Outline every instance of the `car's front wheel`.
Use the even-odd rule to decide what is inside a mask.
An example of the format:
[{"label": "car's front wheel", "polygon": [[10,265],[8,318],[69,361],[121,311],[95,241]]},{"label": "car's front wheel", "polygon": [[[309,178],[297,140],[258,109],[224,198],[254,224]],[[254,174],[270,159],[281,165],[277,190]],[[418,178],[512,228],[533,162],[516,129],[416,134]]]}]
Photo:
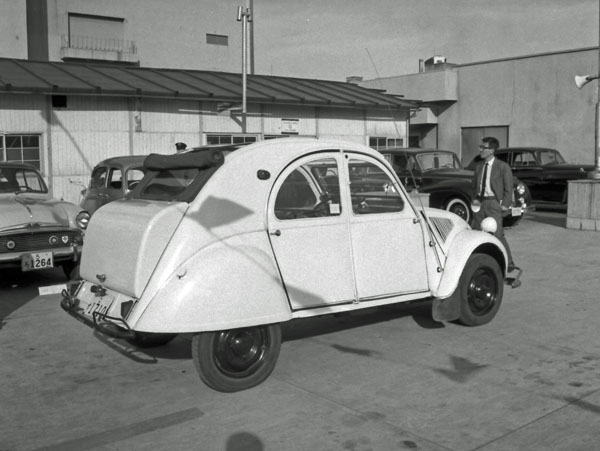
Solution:
[{"label": "car's front wheel", "polygon": [[222,392],[234,392],[250,388],[258,385],[270,375],[274,368],[279,354],[281,342],[281,329],[279,324],[272,324],[238,329],[200,333],[195,335],[192,341],[192,353],[195,366],[200,377],[209,387]]},{"label": "car's front wheel", "polygon": [[492,257],[486,254],[474,254],[468,259],[460,279],[458,287],[460,299],[460,316],[458,320],[461,324],[468,326],[476,326],[488,323],[492,320],[498,311],[503,297],[503,274],[497,261]]},{"label": "car's front wheel", "polygon": [[471,219],[471,214],[470,207],[468,206],[466,201],[459,197],[455,197],[447,201],[445,205],[445,209],[459,216],[469,224]]}]

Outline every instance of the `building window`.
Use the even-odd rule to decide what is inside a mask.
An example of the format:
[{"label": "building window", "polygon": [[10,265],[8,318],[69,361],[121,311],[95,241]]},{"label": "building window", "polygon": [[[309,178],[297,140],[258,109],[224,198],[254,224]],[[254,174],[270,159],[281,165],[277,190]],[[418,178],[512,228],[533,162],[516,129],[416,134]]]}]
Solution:
[{"label": "building window", "polygon": [[116,51],[136,53],[135,44],[131,41],[124,40],[124,30],[125,18],[90,15],[88,14],[68,13],[69,26],[68,43],[68,48],[78,49],[112,51]]},{"label": "building window", "polygon": [[212,135],[207,135],[207,145],[222,144],[230,144],[249,143],[258,141],[256,135],[246,135],[238,134],[234,135],[228,134],[225,135],[216,134]]},{"label": "building window", "polygon": [[40,148],[40,135],[25,135],[7,134],[1,136],[0,143],[0,159],[3,161],[7,161],[22,162],[34,165],[39,170],[41,169]]},{"label": "building window", "polygon": [[369,137],[369,147],[370,147],[376,150],[380,150],[385,149],[399,147],[404,147],[404,143],[402,138],[375,137]]},{"label": "building window", "polygon": [[209,44],[217,45],[228,46],[228,37],[227,35],[207,34],[206,35],[206,43]]}]

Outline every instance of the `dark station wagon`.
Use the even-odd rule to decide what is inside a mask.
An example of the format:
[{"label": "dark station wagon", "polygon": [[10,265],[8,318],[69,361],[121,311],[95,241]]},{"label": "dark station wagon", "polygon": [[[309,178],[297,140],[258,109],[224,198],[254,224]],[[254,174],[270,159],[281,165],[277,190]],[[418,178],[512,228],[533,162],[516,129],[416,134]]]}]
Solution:
[{"label": "dark station wagon", "polygon": [[[472,218],[472,212],[470,207],[472,198],[472,180],[474,172],[463,167],[455,152],[444,150],[417,148],[394,148],[380,151],[390,163],[407,189],[416,189],[420,192],[429,194],[429,205],[434,208],[444,209],[453,212],[469,223]],[[504,226],[513,226],[522,218],[531,202],[529,191],[525,185],[515,177],[513,196],[513,208],[504,213]]]}]

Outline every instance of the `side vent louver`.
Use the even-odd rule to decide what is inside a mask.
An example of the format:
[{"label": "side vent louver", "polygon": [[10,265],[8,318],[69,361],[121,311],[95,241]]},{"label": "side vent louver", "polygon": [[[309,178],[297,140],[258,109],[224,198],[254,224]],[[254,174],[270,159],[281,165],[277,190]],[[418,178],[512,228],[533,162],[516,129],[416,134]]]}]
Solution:
[{"label": "side vent louver", "polygon": [[444,242],[445,242],[448,236],[453,228],[453,223],[450,219],[444,218],[435,217],[431,217],[430,219],[432,223],[441,237]]}]

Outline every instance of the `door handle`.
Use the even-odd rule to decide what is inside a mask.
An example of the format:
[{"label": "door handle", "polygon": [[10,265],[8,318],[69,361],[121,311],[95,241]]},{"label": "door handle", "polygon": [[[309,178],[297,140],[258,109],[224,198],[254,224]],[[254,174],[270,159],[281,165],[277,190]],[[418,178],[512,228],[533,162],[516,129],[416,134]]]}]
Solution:
[{"label": "door handle", "polygon": [[274,230],[276,231],[269,232],[271,236],[272,235],[279,236],[281,235],[281,231],[278,229]]}]

